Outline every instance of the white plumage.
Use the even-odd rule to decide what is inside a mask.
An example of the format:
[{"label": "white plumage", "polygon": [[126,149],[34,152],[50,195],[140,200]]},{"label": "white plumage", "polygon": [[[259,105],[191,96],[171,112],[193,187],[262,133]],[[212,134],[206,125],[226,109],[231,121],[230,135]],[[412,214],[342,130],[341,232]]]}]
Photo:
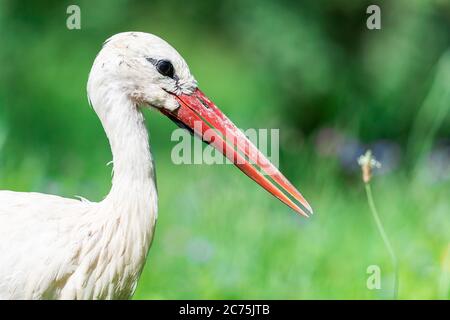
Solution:
[{"label": "white plumage", "polygon": [[[111,191],[103,201],[96,203],[37,193],[24,193],[0,191],[0,299],[125,299],[132,295],[145,262],[148,250],[151,244],[157,215],[157,194],[153,163],[143,116],[137,105],[149,105],[170,110],[177,107],[178,103],[168,92],[192,92],[196,87],[196,83],[183,59],[172,47],[158,37],[149,34],[133,32],[115,35],[107,41],[95,60],[88,82],[88,93],[90,101],[101,121],[110,143],[113,155],[114,173]],[[176,83],[159,74],[146,58],[169,59],[177,70],[177,75],[180,79]]]}]

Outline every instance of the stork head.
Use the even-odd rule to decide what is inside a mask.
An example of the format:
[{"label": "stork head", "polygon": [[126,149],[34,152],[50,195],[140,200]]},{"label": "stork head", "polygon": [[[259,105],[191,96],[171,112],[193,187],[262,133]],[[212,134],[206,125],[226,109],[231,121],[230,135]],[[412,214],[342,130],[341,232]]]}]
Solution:
[{"label": "stork head", "polygon": [[197,86],[196,82],[183,58],[175,49],[162,39],[151,34],[139,32],[125,32],[114,35],[105,41],[101,50],[97,56],[90,74],[88,89],[89,95],[93,94],[94,89],[101,87],[101,83],[107,82],[107,88],[124,93],[139,105],[151,106],[159,109],[163,108],[172,111],[179,107],[175,97],[176,95],[193,93]]},{"label": "stork head", "polygon": [[95,95],[95,99],[106,96],[98,89],[112,90],[123,93],[137,105],[153,107],[182,127],[190,131],[220,151],[235,164],[238,168],[272,194],[297,212],[306,216],[313,211],[307,202],[300,193],[278,170],[245,136],[219,109],[216,105],[199,90],[195,79],[190,72],[188,65],[178,52],[166,42],[158,37],[150,34],[138,32],[127,32],[114,35],[105,42],[95,61],[89,77],[88,88],[89,96]]}]

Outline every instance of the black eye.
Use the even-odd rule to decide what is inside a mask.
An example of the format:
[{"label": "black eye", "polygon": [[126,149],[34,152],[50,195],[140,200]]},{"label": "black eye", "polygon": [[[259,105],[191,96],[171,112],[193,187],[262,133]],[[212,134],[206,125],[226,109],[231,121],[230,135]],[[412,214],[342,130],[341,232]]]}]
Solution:
[{"label": "black eye", "polygon": [[156,69],[157,69],[159,73],[170,78],[174,78],[174,68],[171,62],[167,60],[159,60],[156,64]]}]

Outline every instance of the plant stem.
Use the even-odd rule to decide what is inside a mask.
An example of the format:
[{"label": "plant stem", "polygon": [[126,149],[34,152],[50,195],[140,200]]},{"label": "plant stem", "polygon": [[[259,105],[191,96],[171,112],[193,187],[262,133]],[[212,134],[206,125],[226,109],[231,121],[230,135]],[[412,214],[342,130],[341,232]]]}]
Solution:
[{"label": "plant stem", "polygon": [[379,232],[381,236],[386,248],[389,253],[394,270],[394,279],[393,298],[396,300],[398,296],[398,267],[397,258],[393,249],[391,245],[388,237],[385,231],[380,218],[373,199],[370,183],[365,183],[365,187],[368,200],[371,211]]}]

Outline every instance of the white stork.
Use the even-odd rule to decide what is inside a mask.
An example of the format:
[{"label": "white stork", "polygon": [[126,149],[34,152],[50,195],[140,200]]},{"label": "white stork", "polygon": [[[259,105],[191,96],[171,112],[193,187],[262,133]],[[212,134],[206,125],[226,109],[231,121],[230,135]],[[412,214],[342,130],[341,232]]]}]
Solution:
[{"label": "white stork", "polygon": [[[233,124],[197,87],[197,83],[183,58],[165,41],[153,35],[139,32],[128,32],[115,35],[105,42],[94,63],[90,73],[87,88],[89,100],[102,124],[110,143],[113,157],[114,172],[111,190],[104,200],[97,203],[64,198],[48,194],[0,191],[0,299],[127,299],[133,295],[151,243],[157,218],[157,194],[154,165],[149,145],[149,140],[141,109],[147,107],[154,108],[188,130],[194,130],[194,122],[199,121],[203,124],[201,131],[194,133],[218,149],[247,175],[279,199],[301,214],[312,213],[311,208],[301,195],[284,177],[245,137]],[[212,127],[214,134],[208,136],[201,134]]]}]

